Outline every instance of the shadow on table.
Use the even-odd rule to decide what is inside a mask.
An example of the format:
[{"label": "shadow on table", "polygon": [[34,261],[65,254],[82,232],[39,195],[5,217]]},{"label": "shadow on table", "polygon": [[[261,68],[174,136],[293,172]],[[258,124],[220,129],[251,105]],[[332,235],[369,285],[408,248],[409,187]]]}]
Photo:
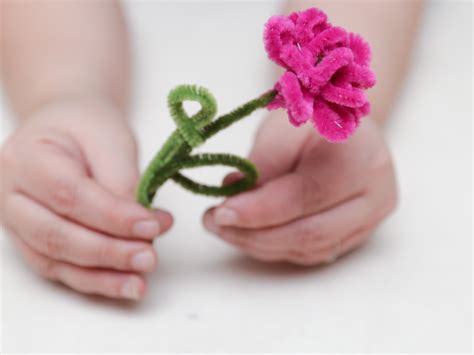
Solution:
[{"label": "shadow on table", "polygon": [[54,287],[62,288],[61,293],[68,293],[67,297],[79,298],[81,302],[85,302],[101,308],[112,308],[121,312],[136,314],[166,306],[172,296],[172,291],[178,283],[186,282],[184,278],[201,279],[205,283],[211,278],[226,280],[238,278],[260,279],[270,281],[276,279],[284,283],[304,279],[312,279],[322,277],[331,277],[330,275],[350,270],[352,264],[365,257],[381,238],[372,238],[362,246],[343,256],[332,263],[310,267],[294,265],[289,263],[267,263],[258,261],[238,252],[227,254],[199,262],[195,260],[184,261],[177,258],[169,259],[175,261],[163,263],[153,274],[148,277],[149,285],[147,295],[143,301],[139,302],[109,299],[99,296],[81,295],[59,284],[54,284]]},{"label": "shadow on table", "polygon": [[361,247],[341,257],[333,262],[311,266],[296,265],[288,262],[279,262],[275,263],[259,261],[240,253],[229,257],[224,260],[220,259],[216,261],[212,267],[216,269],[218,274],[246,274],[254,277],[277,278],[284,279],[290,277],[292,278],[300,276],[319,274],[328,272],[332,270],[338,269],[364,253],[364,249],[369,247],[370,241]]}]

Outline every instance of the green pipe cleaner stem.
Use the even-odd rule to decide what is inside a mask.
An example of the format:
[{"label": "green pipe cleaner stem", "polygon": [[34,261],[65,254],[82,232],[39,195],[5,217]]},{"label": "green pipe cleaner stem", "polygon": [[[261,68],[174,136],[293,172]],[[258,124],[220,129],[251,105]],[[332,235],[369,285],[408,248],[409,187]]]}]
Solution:
[{"label": "green pipe cleaner stem", "polygon": [[[240,106],[234,110],[213,120],[217,112],[217,104],[213,95],[205,88],[192,85],[181,85],[172,90],[168,96],[168,105],[170,114],[178,128],[171,135],[149,164],[142,176],[137,189],[137,201],[146,207],[150,207],[154,197],[160,187],[170,178],[174,181],[194,193],[212,196],[229,196],[246,190],[255,185],[258,175],[256,168],[249,160],[230,154],[213,154],[207,153],[191,155],[193,149],[202,144],[209,138],[238,121],[248,116],[258,109],[266,107],[268,103],[272,101],[276,94],[274,90],[268,92]],[[192,168],[215,165],[222,165],[236,168],[243,173],[244,178],[234,183],[223,186],[211,186],[195,182],[180,173],[181,169]],[[197,101],[201,107],[197,113],[190,117],[186,113],[183,106],[183,101]]]}]

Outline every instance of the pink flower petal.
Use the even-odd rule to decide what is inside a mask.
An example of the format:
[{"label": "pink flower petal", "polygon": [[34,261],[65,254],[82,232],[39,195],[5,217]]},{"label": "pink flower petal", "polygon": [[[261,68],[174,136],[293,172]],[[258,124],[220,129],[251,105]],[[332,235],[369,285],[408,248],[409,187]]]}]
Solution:
[{"label": "pink flower petal", "polygon": [[310,79],[310,86],[307,88],[313,93],[318,93],[323,85],[327,84],[333,75],[341,68],[349,64],[353,60],[353,56],[351,51],[347,48],[341,47],[342,48],[337,48],[332,51],[325,57],[322,60],[319,64],[312,68],[310,72],[298,73],[302,75],[301,80],[305,80],[304,76],[309,75]]},{"label": "pink flower petal", "polygon": [[297,22],[300,15],[300,12],[294,12],[289,15],[288,16],[289,19],[296,25]]},{"label": "pink flower petal", "polygon": [[290,72],[287,72],[282,75],[278,83],[279,87],[278,90],[284,98],[290,119],[293,124],[297,126],[305,122],[312,117],[313,109],[313,97],[308,93],[303,91],[296,75]]},{"label": "pink flower petal", "polygon": [[336,85],[339,86],[346,84],[365,89],[369,88],[375,85],[376,80],[375,75],[369,67],[352,63],[339,70],[338,72],[333,78],[332,82]]},{"label": "pink flower petal", "polygon": [[313,55],[317,56],[325,53],[325,52],[338,46],[347,47],[349,43],[349,36],[343,28],[339,27],[331,27],[319,33],[308,45]]},{"label": "pink flower petal", "polygon": [[354,114],[358,121],[360,121],[361,118],[368,115],[371,111],[371,107],[370,102],[367,101],[364,105],[358,108],[354,108],[353,110]]},{"label": "pink flower petal", "polygon": [[307,10],[299,13],[296,22],[295,32],[295,37],[298,42],[303,46],[309,43],[314,37],[316,35],[330,26],[327,22],[327,15],[323,12],[315,8],[311,8]]},{"label": "pink flower petal", "polygon": [[311,70],[313,66],[313,57],[311,53],[306,49],[300,49],[296,46],[283,46],[280,57],[282,61],[286,64],[287,68],[291,69],[292,71],[297,73],[299,72]]},{"label": "pink flower petal", "polygon": [[280,55],[283,45],[293,44],[294,40],[293,32],[295,24],[288,18],[284,16],[272,16],[268,21],[265,26],[264,35],[264,40],[265,48],[268,54],[269,58],[276,62],[276,63],[285,67],[285,63],[281,60]]},{"label": "pink flower petal", "polygon": [[321,93],[322,97],[328,101],[336,104],[344,106],[353,108],[357,108],[363,106],[367,101],[365,94],[361,89],[357,89],[352,87],[342,88],[329,83],[324,88]]},{"label": "pink flower petal", "polygon": [[267,104],[266,108],[270,110],[275,110],[281,108],[285,108],[286,106],[284,97],[279,93],[277,93],[277,94],[273,100],[269,103]]},{"label": "pink flower petal", "polygon": [[314,110],[312,119],[313,123],[321,135],[331,142],[341,142],[347,139],[356,129],[359,123],[359,119],[352,113],[350,109],[327,104],[327,103],[321,100],[316,100],[314,103]]},{"label": "pink flower petal", "polygon": [[351,32],[349,35],[349,48],[353,51],[354,55],[354,59],[356,63],[360,65],[367,66],[370,64],[371,56],[371,50],[369,44],[360,36]]}]

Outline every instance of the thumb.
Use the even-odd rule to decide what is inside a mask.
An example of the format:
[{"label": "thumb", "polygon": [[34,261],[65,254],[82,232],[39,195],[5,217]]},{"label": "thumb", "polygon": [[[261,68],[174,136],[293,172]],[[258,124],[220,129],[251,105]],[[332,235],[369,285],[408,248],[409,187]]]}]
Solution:
[{"label": "thumb", "polygon": [[83,148],[92,175],[97,182],[112,193],[119,196],[129,199],[134,199],[135,190],[139,177],[137,150],[136,144],[133,136],[131,132],[115,132],[114,136],[107,134],[107,138],[102,135],[99,140],[91,137]]},{"label": "thumb", "polygon": [[[123,126],[118,125],[110,125],[106,128],[108,129],[89,131],[87,136],[82,136],[82,150],[85,156],[88,168],[93,179],[107,191],[116,196],[125,199],[138,206],[135,197],[135,191],[139,179],[138,158],[136,142],[131,129],[124,125]],[[167,212],[157,208],[156,215],[160,224],[160,233],[164,232],[170,228],[173,222],[172,216]]]}]

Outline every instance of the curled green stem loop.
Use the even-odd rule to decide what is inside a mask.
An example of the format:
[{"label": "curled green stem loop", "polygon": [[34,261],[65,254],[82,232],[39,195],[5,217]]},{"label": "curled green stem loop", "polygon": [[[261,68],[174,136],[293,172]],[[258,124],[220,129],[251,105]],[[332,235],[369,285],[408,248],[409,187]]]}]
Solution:
[{"label": "curled green stem loop", "polygon": [[[169,111],[177,127],[151,162],[142,176],[137,189],[137,199],[142,205],[149,207],[157,191],[167,180],[171,179],[185,188],[195,193],[213,196],[229,196],[245,190],[253,186],[258,176],[255,166],[248,160],[229,154],[205,154],[191,155],[192,150],[203,143],[212,136],[258,109],[266,106],[276,95],[275,91],[270,91],[253,100],[246,103],[234,110],[214,120],[217,110],[216,100],[210,92],[205,88],[189,85],[181,85],[170,92],[168,98]],[[220,165],[235,167],[244,174],[244,178],[232,184],[221,186],[211,186],[195,182],[180,173],[181,169],[209,166]],[[197,113],[189,117],[183,107],[183,101],[197,101],[202,108]]]}]

